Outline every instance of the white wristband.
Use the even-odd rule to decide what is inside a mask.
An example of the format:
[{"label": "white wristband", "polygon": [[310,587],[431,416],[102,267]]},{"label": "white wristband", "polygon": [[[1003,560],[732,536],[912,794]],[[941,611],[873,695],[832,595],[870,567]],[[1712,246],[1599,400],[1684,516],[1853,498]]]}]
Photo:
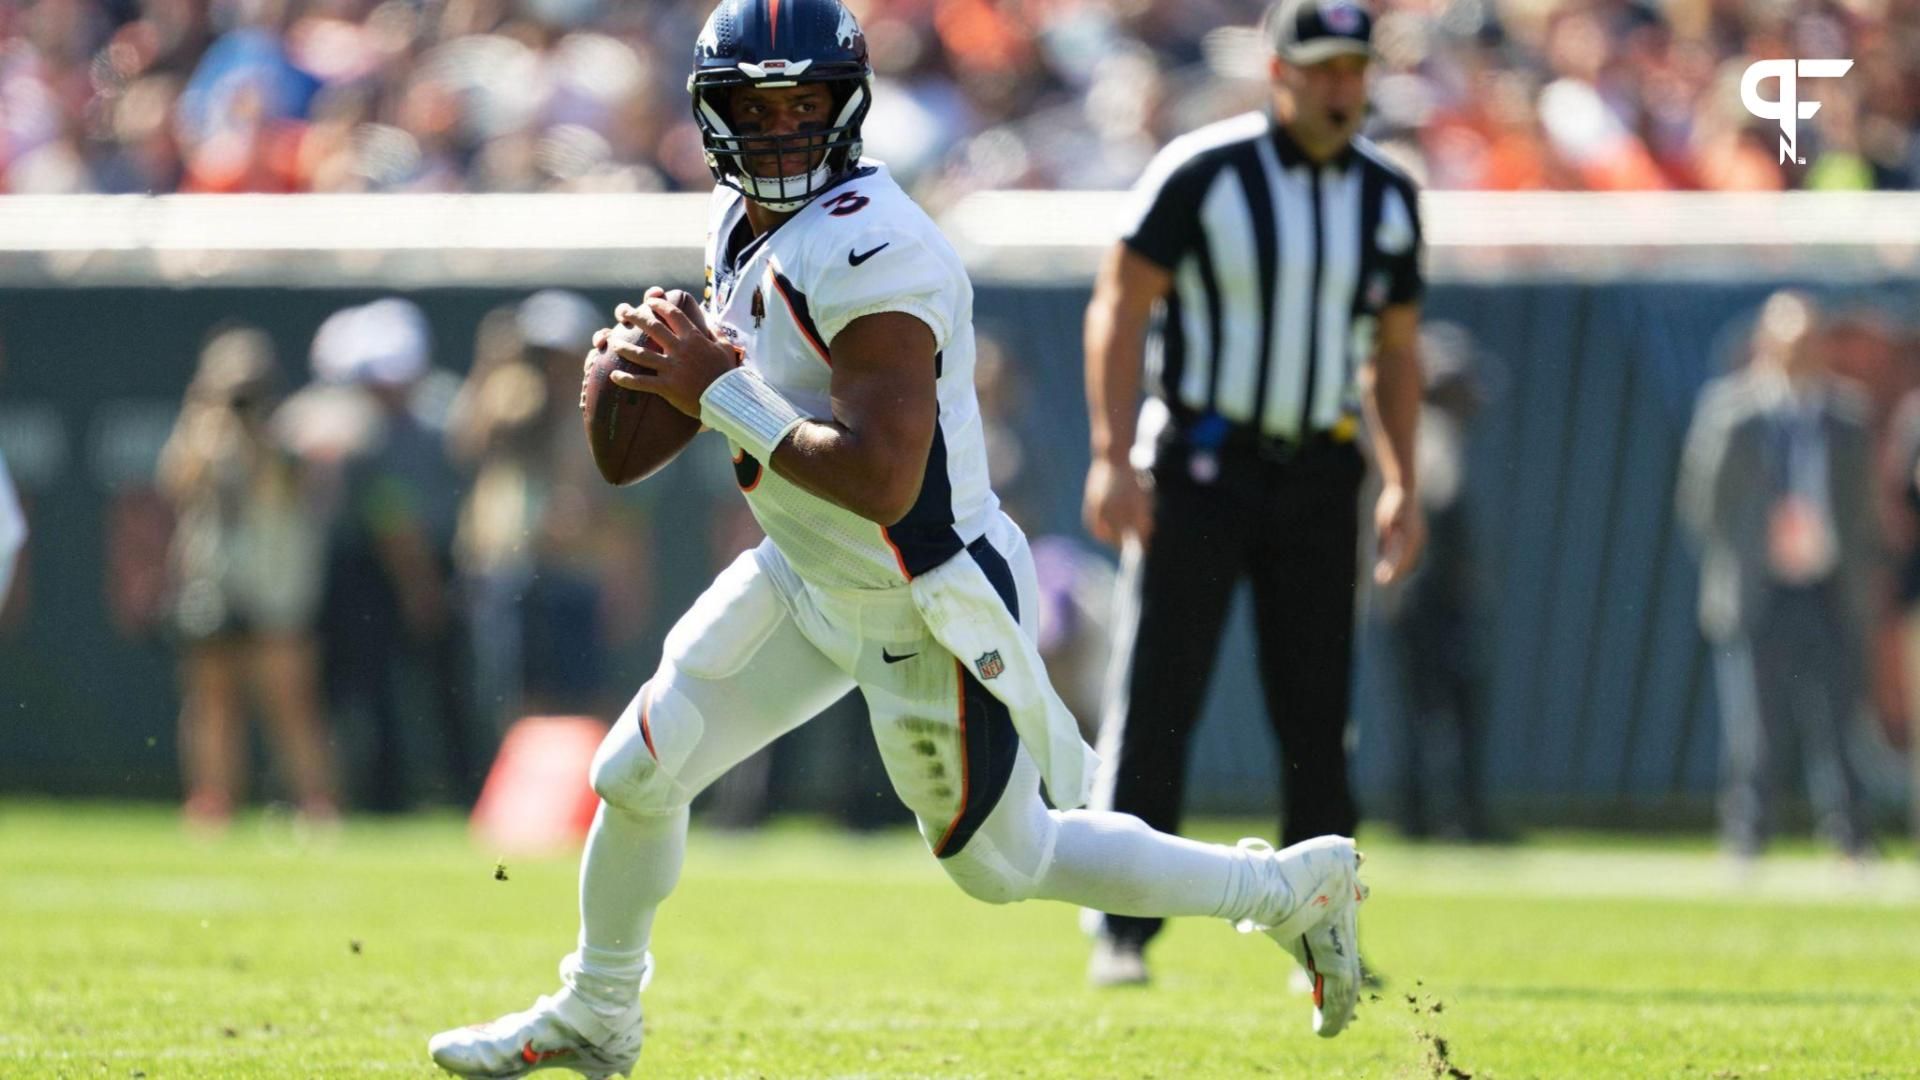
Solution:
[{"label": "white wristband", "polygon": [[772,452],[788,434],[806,419],[793,404],[755,372],[743,366],[735,368],[716,379],[700,397],[700,420],[707,426],[723,433],[762,463],[770,466]]}]

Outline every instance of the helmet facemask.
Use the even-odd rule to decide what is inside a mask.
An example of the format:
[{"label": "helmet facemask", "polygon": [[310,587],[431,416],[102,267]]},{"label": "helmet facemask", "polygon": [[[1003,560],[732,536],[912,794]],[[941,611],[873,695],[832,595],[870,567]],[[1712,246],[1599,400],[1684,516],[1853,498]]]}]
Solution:
[{"label": "helmet facemask", "polygon": [[[862,148],[861,125],[871,104],[871,78],[863,75],[812,79],[796,78],[755,79],[743,73],[728,73],[718,78],[702,73],[689,79],[696,121],[701,130],[707,163],[718,181],[771,210],[784,213],[799,209],[859,163]],[[728,98],[737,87],[774,89],[798,85],[804,82],[825,82],[834,93],[833,119],[827,127],[779,135],[744,135],[735,133]],[[787,175],[759,175],[747,165],[771,162],[776,166],[766,172],[779,172],[784,161],[806,162],[817,155],[820,161],[804,171]]]}]

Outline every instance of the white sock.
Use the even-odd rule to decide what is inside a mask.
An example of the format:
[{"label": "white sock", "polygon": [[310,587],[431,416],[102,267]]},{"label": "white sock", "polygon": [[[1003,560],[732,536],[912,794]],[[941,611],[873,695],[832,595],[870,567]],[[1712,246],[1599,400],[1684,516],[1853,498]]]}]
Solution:
[{"label": "white sock", "polygon": [[579,889],[581,925],[577,949],[561,962],[561,976],[567,987],[598,1014],[611,1019],[631,1008],[652,972],[648,947],[655,910],[677,884],[684,858],[689,812],[684,808],[669,815],[639,815],[602,803],[594,820],[582,858]]},{"label": "white sock", "polygon": [[1111,811],[1049,811],[1057,827],[1053,857],[1039,884],[1037,895],[1120,915],[1163,917],[1196,915],[1260,920],[1291,908],[1291,896],[1267,856],[1232,846],[1199,842],[1155,831],[1135,816]]}]

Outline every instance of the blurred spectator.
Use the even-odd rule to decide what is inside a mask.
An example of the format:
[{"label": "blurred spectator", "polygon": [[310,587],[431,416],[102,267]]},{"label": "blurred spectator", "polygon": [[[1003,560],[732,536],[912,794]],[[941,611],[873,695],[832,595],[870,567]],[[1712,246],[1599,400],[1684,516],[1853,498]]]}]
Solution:
[{"label": "blurred spectator", "polygon": [[322,326],[314,342],[313,366],[320,377],[347,384],[345,395],[362,398],[358,409],[338,408],[359,427],[355,440],[343,449],[329,550],[325,620],[327,682],[336,714],[365,722],[373,738],[370,766],[357,776],[366,806],[383,812],[406,808],[416,793],[407,775],[413,698],[425,699],[436,723],[450,799],[465,805],[477,795],[484,765],[466,716],[466,678],[460,658],[467,643],[451,602],[452,542],[461,484],[446,455],[443,432],[419,390],[428,383],[430,342],[424,315],[408,300],[387,299],[337,313]]},{"label": "blurred spectator", "polygon": [[[1869,422],[1875,466],[1875,512],[1888,553],[1904,550],[1902,519],[1905,508],[1904,484],[1887,476],[1899,439],[1898,407],[1911,389],[1920,386],[1920,368],[1912,367],[1903,349],[1902,326],[1891,313],[1873,304],[1856,302],[1833,312],[1826,321],[1825,350],[1832,373],[1865,389],[1869,402]],[[1875,571],[1867,663],[1868,699],[1886,737],[1897,741],[1905,727],[1904,632],[1893,563]]]},{"label": "blurred spectator", "polygon": [[473,364],[454,403],[448,428],[449,449],[458,464],[472,473],[473,483],[462,509],[455,541],[455,559],[472,634],[476,710],[489,731],[500,732],[522,715],[523,682],[521,598],[531,573],[528,520],[532,499],[522,458],[533,451],[520,436],[544,410],[544,381],[525,357],[513,307],[503,307],[488,313],[479,323]]},{"label": "blurred spectator", "polygon": [[1006,512],[1033,536],[1044,530],[1049,503],[1047,464],[1026,451],[1034,423],[1051,423],[1051,417],[1036,417],[1027,366],[1029,359],[1011,354],[998,332],[977,332],[975,378],[990,480]]},{"label": "blurred spectator", "polygon": [[1036,538],[1031,545],[1039,591],[1038,646],[1053,685],[1078,722],[1082,735],[1090,743],[1097,742],[1112,653],[1111,617],[1117,576],[1114,564],[1079,540],[1055,534]]},{"label": "blurred spectator", "polygon": [[180,94],[174,122],[187,172],[181,190],[204,192],[266,192],[298,190],[292,167],[301,125],[319,85],[317,77],[292,63],[284,41],[289,5],[283,0],[249,0],[225,8],[235,19],[206,51]]},{"label": "blurred spectator", "polygon": [[1468,497],[1468,444],[1488,395],[1489,361],[1476,356],[1471,338],[1459,325],[1441,322],[1423,326],[1421,351],[1425,390],[1416,446],[1417,473],[1429,531],[1423,560],[1406,581],[1374,589],[1371,602],[1396,707],[1393,711],[1393,788],[1398,796],[1399,825],[1406,836],[1474,840],[1491,838],[1484,797],[1484,659],[1481,642],[1485,580]]},{"label": "blurred spectator", "polygon": [[637,500],[617,498],[595,470],[581,432],[577,404],[581,359],[603,318],[578,294],[550,289],[489,314],[481,323],[473,367],[456,400],[448,435],[455,457],[474,471],[473,487],[460,512],[455,554],[472,625],[480,708],[496,732],[525,714],[608,714],[607,646],[643,621],[650,588],[649,561]]},{"label": "blurred spectator", "polygon": [[5,610],[17,558],[25,543],[27,532],[27,524],[3,456],[0,456],[0,612]]},{"label": "blurred spectator", "polygon": [[980,332],[976,338],[975,375],[990,481],[1006,512],[1033,537],[1031,545],[1039,590],[1038,646],[1056,690],[1075,716],[1088,743],[1096,743],[1111,647],[1110,619],[1116,576],[1113,563],[1081,542],[1065,536],[1045,534],[1051,477],[1045,472],[1050,456],[1029,453],[1028,445],[1048,441],[1033,425],[1056,422],[1033,409],[1027,362],[1011,354],[998,333]]},{"label": "blurred spectator", "polygon": [[1920,391],[1913,391],[1900,404],[1891,454],[1901,504],[1896,516],[1896,604],[1903,621],[1904,731],[1907,750],[1912,767],[1912,786],[1910,792],[1913,834],[1920,839]]},{"label": "blurred spectator", "polygon": [[1781,291],[1768,300],[1760,314],[1747,367],[1708,384],[1698,401],[1681,468],[1677,513],[1702,546],[1700,621],[1715,655],[1723,723],[1722,827],[1729,850],[1740,858],[1758,855],[1766,842],[1782,771],[1797,741],[1819,830],[1849,856],[1867,855],[1870,847],[1846,743],[1862,700],[1865,645],[1878,553],[1866,398],[1851,384],[1830,374],[1820,311],[1802,294]]},{"label": "blurred spectator", "polygon": [[[0,10],[0,191],[471,191],[704,189],[710,182],[684,101],[685,53],[710,0],[621,5],[598,0],[461,0],[425,6],[400,0],[42,1]],[[1913,0],[1850,6],[1794,0],[1769,5],[1620,3],[1609,0],[1427,4],[1380,0],[1377,138],[1410,150],[1430,186],[1499,188],[1911,189],[1920,185],[1920,13]],[[1128,0],[1122,4],[988,0],[868,0],[858,6],[884,84],[868,124],[869,151],[922,193],[941,200],[981,187],[1122,188],[1169,136],[1257,104],[1256,0]],[[1853,71],[1820,87],[1821,114],[1801,128],[1808,166],[1779,165],[1776,127],[1749,115],[1739,101],[1739,76],[1754,59],[1785,56],[1854,58]]]},{"label": "blurred spectator", "polygon": [[159,464],[159,484],[175,508],[177,523],[168,557],[173,628],[180,641],[183,696],[180,739],[187,792],[186,815],[197,827],[218,828],[226,823],[240,797],[248,758],[245,717],[249,680],[261,699],[283,777],[303,816],[328,821],[337,815],[331,755],[321,713],[313,629],[321,585],[322,533],[310,510],[299,464],[269,433],[276,369],[270,342],[260,330],[231,327],[209,340]]}]

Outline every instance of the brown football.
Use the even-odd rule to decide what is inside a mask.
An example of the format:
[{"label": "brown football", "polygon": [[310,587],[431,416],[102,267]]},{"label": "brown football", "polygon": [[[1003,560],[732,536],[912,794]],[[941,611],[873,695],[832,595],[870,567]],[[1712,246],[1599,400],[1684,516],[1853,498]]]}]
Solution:
[{"label": "brown football", "polygon": [[[701,428],[698,419],[686,415],[658,395],[625,389],[613,384],[608,377],[618,367],[636,371],[636,366],[618,358],[608,348],[595,351],[591,368],[584,374],[581,403],[586,435],[596,464],[603,478],[613,485],[627,485],[651,476],[683,450]],[[640,342],[644,336],[638,328],[617,327],[612,336],[628,342]],[[691,298],[678,290],[668,295],[684,308],[690,307]]]}]

